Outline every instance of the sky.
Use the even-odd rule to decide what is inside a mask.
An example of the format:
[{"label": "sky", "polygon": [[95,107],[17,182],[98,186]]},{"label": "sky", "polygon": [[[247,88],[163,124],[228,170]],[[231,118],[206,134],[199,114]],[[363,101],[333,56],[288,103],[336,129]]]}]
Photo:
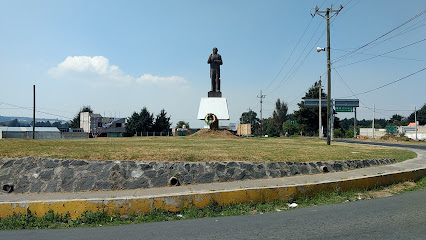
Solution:
[{"label": "sky", "polygon": [[[319,15],[312,16],[316,4],[321,12],[332,5],[336,11],[342,3],[343,9],[331,19],[330,46],[332,67],[331,78],[331,98],[360,98],[360,106],[357,110],[357,119],[372,119],[375,104],[375,117],[388,119],[394,114],[407,116],[426,103],[426,0],[399,0],[311,0],[299,1],[267,0],[230,0],[207,1],[191,0],[123,1],[101,0],[18,0],[10,1],[0,0],[0,116],[32,116],[33,85],[36,85],[36,118],[72,119],[83,105],[90,105],[94,112],[107,117],[127,117],[145,107],[155,115],[165,108],[174,125],[181,120],[188,122],[192,128],[204,127],[204,121],[196,119],[201,98],[206,97],[210,87],[209,65],[207,61],[213,47],[217,47],[223,59],[221,70],[221,90],[228,103],[230,119],[220,124],[238,123],[242,113],[252,109],[260,115],[260,90],[263,96],[263,119],[271,116],[278,98],[288,104],[290,113],[296,110],[305,92],[322,76],[323,89],[327,90],[327,53],[315,51],[317,47],[326,47],[326,21]],[[338,118],[352,118],[354,113],[338,113]]]}]

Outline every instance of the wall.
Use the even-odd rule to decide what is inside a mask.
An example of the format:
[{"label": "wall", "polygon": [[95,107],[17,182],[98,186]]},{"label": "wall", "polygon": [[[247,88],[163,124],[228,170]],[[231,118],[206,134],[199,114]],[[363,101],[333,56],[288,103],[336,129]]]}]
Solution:
[{"label": "wall", "polygon": [[384,164],[394,163],[395,159],[337,161],[301,163],[291,162],[159,162],[125,161],[71,160],[48,159],[42,158],[36,159],[29,157],[28,158],[6,159],[0,159],[0,186],[7,184],[13,184],[16,193],[33,192],[69,192],[95,190],[110,190],[161,187],[169,185],[173,176],[181,184],[189,184],[232,181],[237,180],[273,178],[303,174],[315,174],[328,171],[333,172]]},{"label": "wall", "polygon": [[80,139],[89,138],[89,133],[83,132],[61,132],[61,138],[64,139]]},{"label": "wall", "polygon": [[[360,128],[360,136],[365,136],[371,138],[373,138],[373,132],[372,128]],[[386,135],[386,129],[378,129],[376,128],[374,132],[374,137],[375,139],[379,139],[384,136]]]}]

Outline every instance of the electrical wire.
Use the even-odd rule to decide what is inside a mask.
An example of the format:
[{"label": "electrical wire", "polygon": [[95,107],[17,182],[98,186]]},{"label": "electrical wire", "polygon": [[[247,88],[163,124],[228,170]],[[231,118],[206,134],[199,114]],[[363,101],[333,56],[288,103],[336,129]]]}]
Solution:
[{"label": "electrical wire", "polygon": [[[28,111],[33,111],[33,108],[29,107],[24,107],[12,104],[6,103],[7,102],[2,102],[2,104],[3,104],[14,107],[19,109],[30,110]],[[36,112],[49,115],[52,116],[59,117],[67,119],[70,119],[71,121],[72,118],[60,115],[55,114],[42,111],[36,110]]]},{"label": "electrical wire", "polygon": [[[374,112],[373,111],[384,116],[391,118],[391,116],[387,114],[381,113],[379,112],[382,111],[392,111],[396,112],[401,111],[412,111],[410,110],[393,110],[377,109],[377,108],[374,110],[366,105],[366,104],[359,99],[357,95],[359,95],[360,94],[355,94],[352,90],[344,80],[338,71],[334,68],[333,68],[334,70],[350,91],[352,92],[353,96],[357,97],[359,101],[364,107],[372,112]],[[378,110],[380,111],[377,111]]]},{"label": "electrical wire", "polygon": [[426,13],[426,10],[423,10],[423,11],[419,13],[407,20],[403,23],[394,28],[387,32],[383,34],[377,38],[371,41],[352,51],[351,52],[337,58],[332,62],[334,63],[340,61],[355,53],[364,48],[375,42],[384,37],[388,35],[398,29],[404,26],[412,21],[425,13]]},{"label": "electrical wire", "polygon": [[[399,57],[389,56],[379,55],[364,53],[357,53],[361,55],[373,56],[385,58],[390,58],[394,59],[405,60],[421,62],[426,62],[426,59],[419,59],[407,58]],[[333,50],[337,51],[350,52],[350,51],[342,49],[338,49],[330,48]]]},{"label": "electrical wire", "polygon": [[390,51],[384,53],[368,58],[364,59],[354,62],[343,65],[337,66],[333,68],[339,68],[348,66],[359,63],[373,59],[390,53],[401,50],[402,49],[412,46],[421,42],[426,41],[426,39],[423,39],[418,41],[407,45]]},{"label": "electrical wire", "polygon": [[426,70],[426,68],[424,68],[408,75],[403,77],[396,80],[383,85],[367,91],[356,94],[349,96],[343,97],[341,98],[345,98],[352,97],[357,95],[361,95],[375,91],[390,85],[398,82],[410,77],[419,73],[425,70]]}]

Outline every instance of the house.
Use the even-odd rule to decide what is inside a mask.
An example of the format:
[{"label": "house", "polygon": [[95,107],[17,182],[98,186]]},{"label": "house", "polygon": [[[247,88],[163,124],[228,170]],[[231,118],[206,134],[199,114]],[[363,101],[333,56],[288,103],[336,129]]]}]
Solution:
[{"label": "house", "polygon": [[81,112],[80,115],[80,128],[82,128],[84,132],[89,133],[91,137],[121,137],[125,131],[126,118],[104,117],[99,114],[97,114],[86,112]]}]

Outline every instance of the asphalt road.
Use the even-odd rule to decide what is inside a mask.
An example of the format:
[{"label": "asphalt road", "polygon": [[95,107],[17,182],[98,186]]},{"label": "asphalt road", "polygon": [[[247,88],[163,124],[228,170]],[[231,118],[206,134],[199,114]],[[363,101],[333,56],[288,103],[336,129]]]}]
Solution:
[{"label": "asphalt road", "polygon": [[384,198],[305,208],[266,214],[261,214],[241,216],[187,220],[105,227],[43,230],[0,231],[0,239],[10,240],[17,239],[42,239],[46,240],[55,239],[100,239],[104,240],[113,239],[216,239],[348,239],[425,239],[426,233],[426,190],[423,190],[390,197]]},{"label": "asphalt road", "polygon": [[425,145],[404,144],[393,143],[379,142],[361,141],[343,139],[336,139],[332,141],[339,142],[349,143],[362,144],[372,145],[385,146],[403,148],[412,148],[422,150],[426,150],[426,145]]}]

